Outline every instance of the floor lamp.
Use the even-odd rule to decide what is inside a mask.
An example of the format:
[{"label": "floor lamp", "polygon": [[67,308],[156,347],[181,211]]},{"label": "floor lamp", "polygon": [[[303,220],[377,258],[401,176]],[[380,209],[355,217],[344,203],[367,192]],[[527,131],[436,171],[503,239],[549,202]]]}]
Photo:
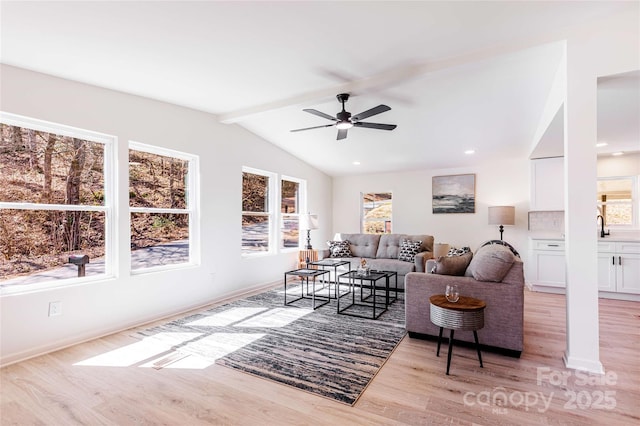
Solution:
[{"label": "floor lamp", "polygon": [[499,225],[500,236],[500,240],[503,240],[504,225],[515,225],[515,206],[490,206],[489,209],[489,218],[488,223],[491,225]]}]

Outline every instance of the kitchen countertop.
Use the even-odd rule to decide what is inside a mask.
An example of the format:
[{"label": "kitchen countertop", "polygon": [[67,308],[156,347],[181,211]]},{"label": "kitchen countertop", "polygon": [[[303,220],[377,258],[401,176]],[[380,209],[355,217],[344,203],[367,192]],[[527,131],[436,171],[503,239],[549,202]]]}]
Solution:
[{"label": "kitchen countertop", "polygon": [[[640,232],[636,231],[630,232],[616,232],[603,238],[600,237],[598,232],[597,236],[598,242],[640,242]],[[528,233],[531,240],[549,240],[564,241],[565,237],[564,233],[552,232],[537,231]]]}]

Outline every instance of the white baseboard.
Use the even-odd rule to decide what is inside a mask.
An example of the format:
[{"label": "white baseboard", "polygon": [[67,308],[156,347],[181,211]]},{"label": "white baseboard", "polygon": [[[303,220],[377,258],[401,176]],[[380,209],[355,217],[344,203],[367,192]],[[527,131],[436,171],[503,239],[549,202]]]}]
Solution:
[{"label": "white baseboard", "polygon": [[30,359],[90,341],[128,330],[132,328],[139,327],[161,320],[207,307],[213,305],[217,305],[253,294],[261,292],[279,285],[280,283],[269,282],[236,291],[204,303],[195,305],[176,311],[167,312],[156,315],[152,318],[137,321],[118,325],[100,330],[96,330],[61,341],[33,348],[4,357],[0,361],[0,368],[1,368]]}]

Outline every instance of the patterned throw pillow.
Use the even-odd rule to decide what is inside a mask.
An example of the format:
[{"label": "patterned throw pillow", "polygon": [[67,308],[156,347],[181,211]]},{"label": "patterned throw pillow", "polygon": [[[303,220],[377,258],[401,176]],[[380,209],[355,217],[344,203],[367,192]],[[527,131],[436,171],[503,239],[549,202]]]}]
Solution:
[{"label": "patterned throw pillow", "polygon": [[417,241],[403,240],[401,243],[398,259],[402,261],[410,262],[414,262],[416,254],[417,254],[422,243],[422,241]]},{"label": "patterned throw pillow", "polygon": [[448,253],[447,254],[448,257],[457,256],[461,256],[467,253],[471,252],[471,250],[469,247],[465,247],[459,248],[451,247]]},{"label": "patterned throw pillow", "polygon": [[343,241],[326,241],[329,247],[330,253],[330,257],[335,257],[339,258],[348,257],[352,257],[349,245],[349,240]]}]

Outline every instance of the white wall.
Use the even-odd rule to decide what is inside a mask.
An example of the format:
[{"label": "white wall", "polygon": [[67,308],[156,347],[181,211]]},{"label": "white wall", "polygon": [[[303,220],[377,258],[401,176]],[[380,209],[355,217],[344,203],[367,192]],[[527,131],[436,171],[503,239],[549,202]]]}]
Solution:
[{"label": "white wall", "polygon": [[[309,210],[319,214],[325,229],[313,232],[314,242],[328,238],[331,222],[331,178],[238,126],[219,124],[214,115],[3,65],[1,71],[0,108],[7,112],[117,136],[119,164],[126,164],[128,140],[175,149],[200,156],[201,174],[201,205],[202,266],[156,273],[130,276],[128,272],[128,209],[127,167],[119,167],[118,246],[119,276],[113,279],[25,294],[3,296],[0,300],[1,347],[0,360],[4,364],[206,303],[251,287],[282,279],[282,272],[296,264],[297,252],[250,259],[240,257],[241,227],[241,167],[249,166],[308,180]],[[47,317],[49,301],[62,301],[62,316]]]},{"label": "white wall", "polygon": [[[391,191],[393,195],[393,233],[400,233],[433,235],[436,243],[448,243],[453,246],[469,246],[475,251],[483,242],[492,239],[499,239],[498,226],[488,225],[488,207],[492,205],[512,205],[516,207],[516,225],[505,227],[504,239],[514,246],[524,256],[527,251],[527,221],[529,206],[529,165],[527,157],[520,160],[494,160],[469,168],[444,169],[339,177],[334,178],[333,204],[334,232],[343,232],[350,233],[359,232],[359,200],[361,192],[374,192]],[[476,212],[472,214],[433,214],[431,186],[433,176],[464,174],[476,174]]]},{"label": "white wall", "polygon": [[598,177],[605,177],[628,176],[640,175],[640,153],[631,153],[620,156],[603,156],[598,158],[597,163],[597,173]]}]

